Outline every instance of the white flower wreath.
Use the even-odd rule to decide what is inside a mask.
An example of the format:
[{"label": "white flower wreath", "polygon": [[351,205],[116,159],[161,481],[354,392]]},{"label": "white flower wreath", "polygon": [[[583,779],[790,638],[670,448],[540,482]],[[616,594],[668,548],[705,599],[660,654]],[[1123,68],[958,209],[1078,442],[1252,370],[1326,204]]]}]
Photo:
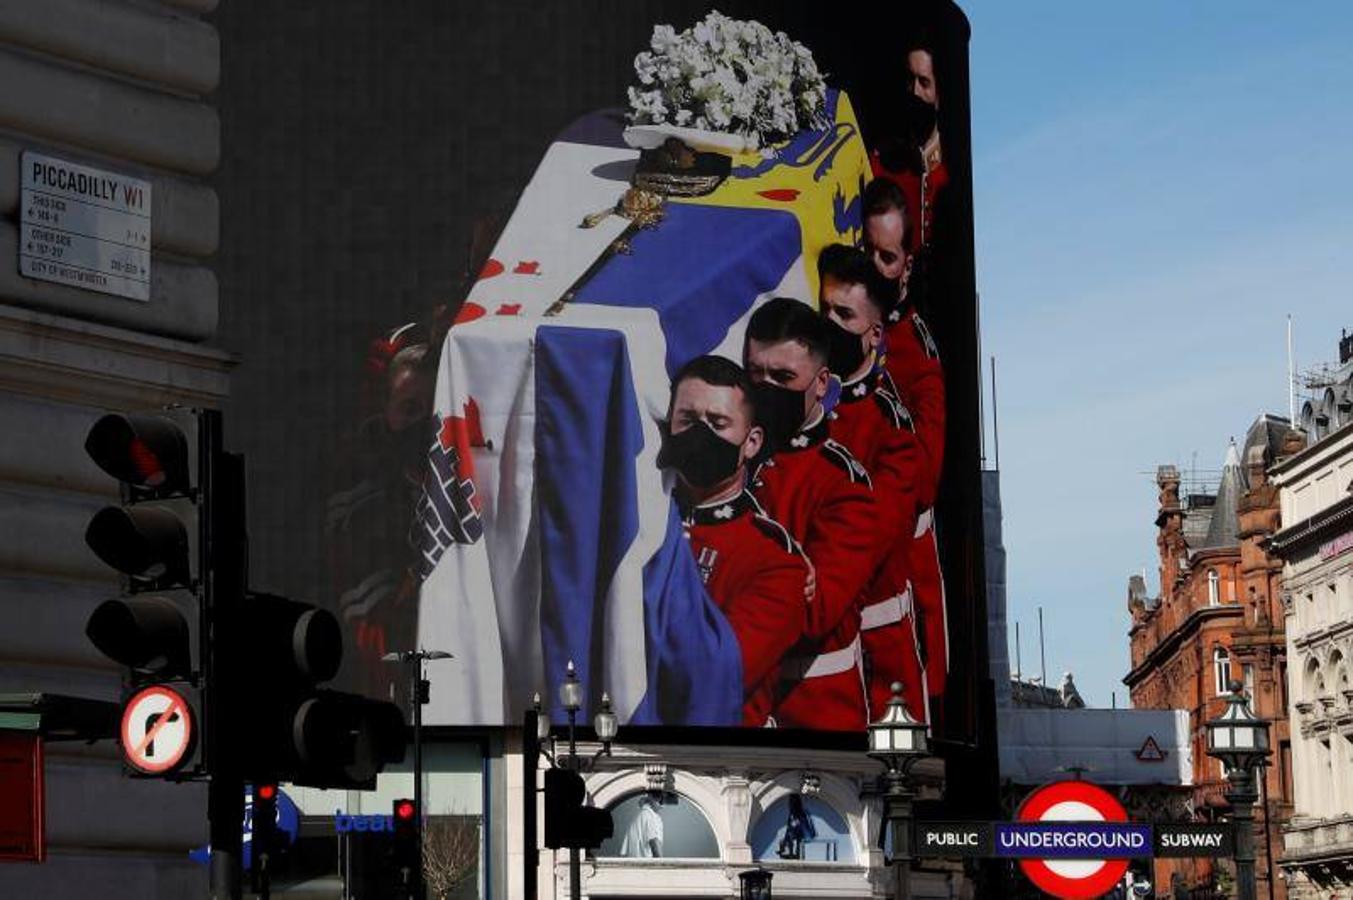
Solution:
[{"label": "white flower wreath", "polygon": [[826,84],[809,49],[756,21],[738,21],[712,10],[701,22],[678,34],[671,25],[655,25],[649,49],[638,54],[633,62],[639,85],[629,87],[630,122],[635,125],[665,125],[740,135],[752,146],[777,143],[806,128],[824,126]]}]

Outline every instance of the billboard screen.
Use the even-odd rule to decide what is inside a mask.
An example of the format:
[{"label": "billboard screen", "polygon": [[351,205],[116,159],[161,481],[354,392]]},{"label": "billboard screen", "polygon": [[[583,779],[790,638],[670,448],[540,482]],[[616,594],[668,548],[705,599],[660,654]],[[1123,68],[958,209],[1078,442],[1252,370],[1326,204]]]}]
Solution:
[{"label": "billboard screen", "polygon": [[[739,1],[714,14],[698,3],[649,3],[601,7],[371,10],[360,4],[325,5],[326,51],[299,51],[284,78],[251,65],[306,28],[306,17],[286,12],[226,61],[224,189],[226,342],[242,356],[226,427],[249,461],[253,585],[325,602],[349,625],[347,685],[387,697],[401,674],[380,657],[417,646],[453,654],[432,666],[427,723],[484,726],[518,723],[538,691],[558,722],[558,684],[571,663],[585,687],[584,722],[607,695],[623,725],[745,727],[857,733],[883,710],[896,681],[911,712],[954,741],[974,740],[985,661],[981,555],[977,357],[966,70],[967,22],[951,3],[905,4],[882,21],[867,3],[813,10]],[[226,35],[260,31],[247,13],[222,10]]]}]

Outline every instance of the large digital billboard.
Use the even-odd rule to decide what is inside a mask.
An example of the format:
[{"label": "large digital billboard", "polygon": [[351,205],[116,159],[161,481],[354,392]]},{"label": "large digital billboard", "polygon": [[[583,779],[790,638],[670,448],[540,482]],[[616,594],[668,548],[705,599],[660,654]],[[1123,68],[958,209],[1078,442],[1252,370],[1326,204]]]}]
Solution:
[{"label": "large digital billboard", "polygon": [[[976,740],[986,660],[979,490],[976,303],[973,274],[965,19],[951,3],[903,4],[882,18],[869,3],[795,9],[776,3],[671,3],[438,13],[422,23],[381,25],[409,38],[407,58],[382,54],[377,89],[356,87],[374,128],[369,146],[401,146],[376,209],[343,182],[378,170],[312,126],[314,151],[255,174],[227,165],[226,174],[264,203],[263,184],[309,159],[307,177],[330,196],[295,195],[301,214],[334,203],[348,240],[317,254],[294,229],[227,262],[223,278],[307,311],[244,312],[226,323],[242,355],[231,415],[249,458],[256,579],[324,601],[350,626],[348,681],[385,697],[402,675],[380,657],[417,646],[453,654],[431,666],[430,724],[488,726],[518,723],[538,692],[559,722],[557,686],[570,663],[586,687],[585,722],[606,694],[624,725],[858,732],[881,713],[896,681],[911,712],[955,742]],[[323,303],[285,263],[289,240],[325,287]],[[339,134],[353,122],[336,110],[320,121]],[[226,211],[226,223],[245,239],[247,214]],[[267,115],[233,100],[241,124]],[[415,35],[420,29],[445,40],[442,54]],[[318,274],[315,258],[341,273]]]}]

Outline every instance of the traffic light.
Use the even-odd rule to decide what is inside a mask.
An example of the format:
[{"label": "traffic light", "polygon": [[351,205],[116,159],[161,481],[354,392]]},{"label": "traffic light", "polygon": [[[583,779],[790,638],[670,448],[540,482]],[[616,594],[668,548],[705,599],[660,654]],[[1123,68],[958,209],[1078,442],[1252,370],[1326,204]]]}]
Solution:
[{"label": "traffic light", "polygon": [[399,884],[409,886],[413,885],[420,866],[419,840],[420,818],[420,810],[413,799],[401,798],[393,801],[392,808],[393,833],[392,838],[392,851],[394,868],[399,874]]},{"label": "traffic light", "polygon": [[405,725],[397,705],[318,687],[337,673],[343,653],[341,628],[332,613],[309,604],[269,594],[249,593],[240,620],[239,661],[242,691],[250,710],[252,740],[242,750],[245,773],[251,777],[281,779],[311,787],[370,787],[386,763],[404,759]]},{"label": "traffic light", "polygon": [[159,776],[201,774],[197,728],[201,720],[200,672],[194,670],[188,621],[178,602],[168,596],[150,595],[146,592],[185,592],[196,602],[201,583],[191,575],[189,528],[178,512],[194,509],[202,494],[190,484],[188,438],[175,422],[160,416],[109,414],[98,419],[86,437],[85,451],[102,470],[120,482],[121,504],[100,509],[86,527],[86,543],[102,561],[125,576],[125,596],[105,601],[96,608],[86,624],[86,636],[105,655],[128,669],[128,695],[121,731],[125,761],[133,774]]},{"label": "traffic light", "polygon": [[[149,697],[123,741],[130,749],[161,750],[180,735],[166,725],[202,721],[208,734],[205,757],[193,774],[210,773],[215,755],[228,772],[261,784],[284,780],[320,787],[368,787],[385,763],[404,758],[404,721],[396,705],[318,688],[337,673],[342,656],[342,632],[337,620],[329,611],[283,597],[248,591],[244,458],[222,451],[220,412],[199,411],[197,416],[197,486],[192,485],[188,438],[177,424],[164,416],[111,414],[98,419],[85,441],[90,458],[121,483],[122,504],[99,510],[87,528],[86,541],[99,558],[127,576],[127,596],[107,601],[96,609],[86,626],[87,635],[103,653],[128,668],[132,687],[184,681],[172,690],[189,695],[181,705],[168,695]],[[184,590],[196,603],[203,645],[194,669],[187,619],[173,599],[144,593]],[[186,763],[161,771],[153,760],[128,760],[141,774],[180,772]],[[198,550],[197,577],[192,574],[189,533],[195,527]],[[179,518],[191,508],[195,523]],[[167,720],[149,740],[161,717]]]},{"label": "traffic light", "polygon": [[599,847],[602,842],[613,835],[613,822],[609,811],[584,805],[585,785],[581,775],[569,769],[552,768],[545,771],[545,846],[552,849],[567,848],[589,849]]},{"label": "traffic light", "polygon": [[257,893],[269,879],[278,847],[277,808],[278,785],[274,783],[255,784],[252,793],[250,866],[253,888]]}]

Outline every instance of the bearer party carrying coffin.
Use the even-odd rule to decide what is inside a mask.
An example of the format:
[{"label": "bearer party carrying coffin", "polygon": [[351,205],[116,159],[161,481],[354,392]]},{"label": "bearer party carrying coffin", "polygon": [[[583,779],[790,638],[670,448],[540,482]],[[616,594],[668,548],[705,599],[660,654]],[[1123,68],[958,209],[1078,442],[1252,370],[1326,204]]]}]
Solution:
[{"label": "bearer party carrying coffin", "polygon": [[[857,241],[868,159],[848,96],[824,86],[811,110],[810,125],[760,150],[756,134],[714,133],[670,122],[629,126],[620,111],[597,112],[575,121],[548,147],[445,341],[436,390],[438,437],[429,454],[431,473],[414,528],[422,549],[418,645],[452,652],[454,659],[437,667],[427,721],[439,724],[507,724],[518,721],[536,691],[548,699],[570,660],[589,691],[587,717],[606,690],[623,724],[737,725],[742,683],[737,640],[702,586],[671,496],[671,482],[655,464],[672,374],[697,355],[713,352],[740,360],[744,324],[757,304],[775,295],[816,303],[818,250],[830,243]],[[651,52],[636,59],[641,85],[631,91],[631,122],[650,120],[663,79],[644,68],[659,66],[669,35],[659,25]]]}]

